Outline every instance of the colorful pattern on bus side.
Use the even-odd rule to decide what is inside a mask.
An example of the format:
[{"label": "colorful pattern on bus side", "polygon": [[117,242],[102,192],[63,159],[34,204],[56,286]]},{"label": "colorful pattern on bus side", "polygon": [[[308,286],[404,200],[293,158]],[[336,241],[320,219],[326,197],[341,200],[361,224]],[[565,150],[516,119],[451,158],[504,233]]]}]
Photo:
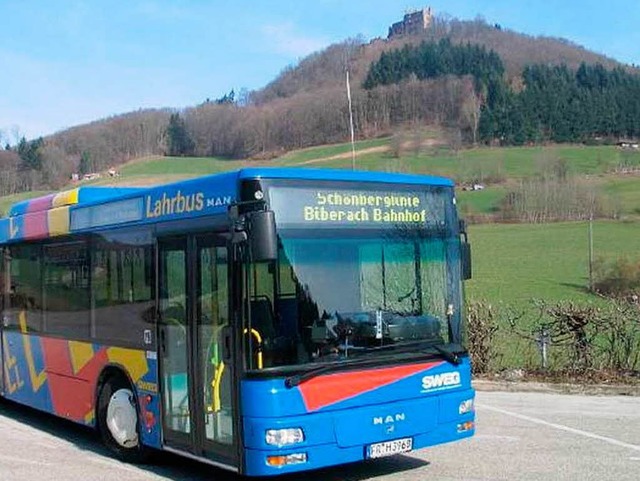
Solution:
[{"label": "colorful pattern on bus side", "polygon": [[11,207],[8,218],[0,220],[0,240],[5,241],[28,240],[39,239],[68,234],[70,230],[71,208],[80,204],[103,201],[133,193],[137,193],[145,189],[136,188],[82,187],[54,194],[50,194],[36,198],[18,202]]},{"label": "colorful pattern on bus side", "polygon": [[3,336],[3,369],[5,397],[86,425],[95,425],[95,406],[98,376],[107,365],[119,366],[128,374],[137,392],[144,421],[154,419],[154,423],[147,423],[142,433],[144,444],[159,446],[159,403],[157,377],[157,363],[155,353],[148,353],[142,350],[119,348],[85,342],[71,341],[25,334],[15,331],[4,331]]},{"label": "colorful pattern on bus side", "polygon": [[6,226],[8,239],[35,239],[69,233],[69,207],[78,203],[79,189],[74,189],[69,191],[48,195],[18,203],[13,206]]}]

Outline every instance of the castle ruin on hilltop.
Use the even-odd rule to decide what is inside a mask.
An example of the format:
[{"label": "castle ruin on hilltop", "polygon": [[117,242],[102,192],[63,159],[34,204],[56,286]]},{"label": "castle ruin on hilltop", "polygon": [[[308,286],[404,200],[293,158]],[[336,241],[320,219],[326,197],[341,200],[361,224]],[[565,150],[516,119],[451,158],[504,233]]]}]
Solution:
[{"label": "castle ruin on hilltop", "polygon": [[421,33],[425,31],[431,23],[433,18],[431,7],[428,7],[423,9],[411,11],[405,14],[402,21],[392,24],[389,29],[388,38],[390,39],[394,37],[405,35],[413,35]]}]

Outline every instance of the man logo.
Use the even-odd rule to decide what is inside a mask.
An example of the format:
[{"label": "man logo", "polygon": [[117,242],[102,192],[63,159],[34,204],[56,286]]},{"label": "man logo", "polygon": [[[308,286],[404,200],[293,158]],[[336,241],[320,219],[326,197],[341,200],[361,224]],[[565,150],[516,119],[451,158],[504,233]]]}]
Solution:
[{"label": "man logo", "polygon": [[422,392],[434,391],[437,390],[452,389],[461,385],[460,373],[456,371],[452,371],[434,375],[427,375],[422,378]]},{"label": "man logo", "polygon": [[405,421],[406,419],[405,413],[396,413],[398,414],[376,417],[373,418],[373,425],[379,425],[392,424],[398,422]]}]

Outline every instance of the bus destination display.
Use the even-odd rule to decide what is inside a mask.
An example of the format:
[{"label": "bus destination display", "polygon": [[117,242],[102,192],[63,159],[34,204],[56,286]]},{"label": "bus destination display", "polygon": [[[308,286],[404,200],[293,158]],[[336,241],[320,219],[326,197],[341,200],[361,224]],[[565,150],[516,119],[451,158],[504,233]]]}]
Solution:
[{"label": "bus destination display", "polygon": [[445,209],[443,204],[445,196],[434,192],[415,192],[407,191],[397,192],[361,190],[313,189],[299,188],[271,188],[270,195],[271,206],[276,213],[276,221],[282,227],[324,226],[329,227],[346,226],[364,228],[392,227],[399,224],[409,224],[417,227],[438,224],[444,220]]}]

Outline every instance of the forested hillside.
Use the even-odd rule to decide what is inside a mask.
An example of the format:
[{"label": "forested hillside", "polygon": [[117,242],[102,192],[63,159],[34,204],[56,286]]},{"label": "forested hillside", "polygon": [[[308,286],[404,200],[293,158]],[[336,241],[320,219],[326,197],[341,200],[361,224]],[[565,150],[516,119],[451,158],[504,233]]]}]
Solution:
[{"label": "forested hillside", "polygon": [[57,188],[65,184],[73,171],[80,174],[101,171],[129,160],[149,155],[210,156],[269,159],[289,150],[347,140],[349,132],[344,70],[350,71],[356,136],[363,139],[386,135],[406,125],[429,125],[445,127],[457,141],[516,144],[543,141],[582,141],[600,137],[638,136],[640,114],[639,82],[635,70],[563,40],[525,36],[479,20],[468,22],[436,16],[427,29],[418,35],[387,39],[351,39],[313,54],[283,71],[275,80],[259,91],[238,93],[232,90],[222,97],[180,111],[167,109],[138,111],[68,129],[44,139],[24,140],[1,153],[0,193],[9,194],[37,188]]},{"label": "forested hillside", "polygon": [[437,43],[425,41],[415,46],[406,45],[401,49],[382,53],[378,61],[373,63],[363,84],[365,89],[372,89],[377,86],[405,83],[412,77],[420,81],[451,75],[456,77],[471,76],[474,80],[474,91],[468,93],[466,104],[471,106],[476,124],[461,123],[458,127],[472,126],[472,138],[474,143],[478,140],[518,145],[527,142],[553,141],[558,142],[588,142],[600,138],[635,138],[640,136],[640,75],[631,73],[620,67],[608,70],[600,64],[592,66],[583,63],[575,70],[566,65],[552,66],[541,64],[526,65],[521,74],[520,88],[511,87],[507,81],[503,62],[497,54],[477,45],[454,45],[446,38]]}]

